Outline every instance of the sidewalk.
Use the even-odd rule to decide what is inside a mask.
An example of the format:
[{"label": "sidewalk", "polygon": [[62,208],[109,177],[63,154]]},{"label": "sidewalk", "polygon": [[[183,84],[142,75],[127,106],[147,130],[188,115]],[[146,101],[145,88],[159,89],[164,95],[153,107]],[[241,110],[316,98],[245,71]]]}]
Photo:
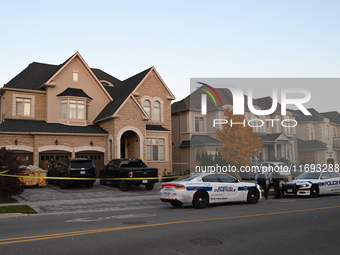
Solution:
[{"label": "sidewalk", "polygon": [[66,189],[61,189],[56,185],[49,185],[39,188],[26,188],[22,194],[14,197],[19,203],[12,204],[0,204],[0,206],[19,205],[28,205],[34,209],[39,214],[67,213],[93,211],[121,210],[131,208],[141,208],[150,207],[156,205],[161,205],[159,198],[159,192],[161,188],[161,183],[156,184],[153,190],[149,191],[143,186],[138,187],[130,186],[128,191],[120,191],[119,186],[109,185],[102,186],[97,181],[92,188],[87,188],[83,186],[71,186]]}]

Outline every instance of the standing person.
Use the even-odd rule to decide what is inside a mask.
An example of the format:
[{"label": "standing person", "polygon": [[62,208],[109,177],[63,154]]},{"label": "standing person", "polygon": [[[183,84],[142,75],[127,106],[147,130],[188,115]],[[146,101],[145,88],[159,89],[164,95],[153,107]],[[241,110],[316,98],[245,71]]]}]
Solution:
[{"label": "standing person", "polygon": [[268,176],[266,173],[267,172],[262,171],[262,169],[260,169],[257,173],[255,177],[255,179],[260,187],[262,187],[263,191],[264,191],[264,195],[266,200],[268,199],[268,192],[267,188]]},{"label": "standing person", "polygon": [[275,171],[276,170],[272,167],[269,167],[268,175],[269,179],[269,183],[267,188],[267,192],[269,192],[270,188],[273,187],[274,189],[274,199],[279,199],[281,198],[280,183],[280,176],[279,172]]}]

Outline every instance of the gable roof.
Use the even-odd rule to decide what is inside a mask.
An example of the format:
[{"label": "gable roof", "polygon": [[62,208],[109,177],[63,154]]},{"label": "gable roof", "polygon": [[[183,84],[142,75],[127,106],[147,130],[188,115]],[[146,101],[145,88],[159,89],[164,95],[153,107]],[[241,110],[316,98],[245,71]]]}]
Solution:
[{"label": "gable roof", "polygon": [[[141,83],[152,70],[155,71],[168,93],[170,98],[174,99],[173,95],[156,71],[154,67],[149,68],[127,79],[122,81],[103,71],[97,68],[89,68],[86,63],[78,52],[77,52],[69,58],[63,63],[59,65],[46,64],[35,62],[32,63],[6,84],[4,85],[3,89],[9,89],[11,88],[16,89],[31,90],[44,91],[46,90],[45,86],[48,86],[50,81],[74,58],[79,57],[82,62],[100,86],[110,99],[110,101],[99,114],[93,122],[98,122],[106,119],[112,117],[123,104],[131,94]],[[64,96],[68,95],[86,97],[92,99],[84,92],[70,88],[58,95],[59,96]],[[105,86],[99,82],[103,80],[110,82],[113,86]]]},{"label": "gable roof", "polygon": [[181,143],[180,147],[184,147],[199,146],[221,146],[222,144],[222,142],[210,136],[206,135],[192,135],[190,140],[186,140]]},{"label": "gable roof", "polygon": [[140,83],[150,71],[152,67],[150,68],[145,70],[125,80],[120,82],[114,83],[115,87],[105,86],[105,88],[110,95],[113,99],[101,112],[96,118],[94,121],[94,123],[104,120],[113,116]]},{"label": "gable roof", "polygon": [[259,136],[261,139],[263,143],[274,143],[279,141],[282,142],[289,142],[290,140],[285,134],[281,132],[282,133],[265,134],[259,134]]}]

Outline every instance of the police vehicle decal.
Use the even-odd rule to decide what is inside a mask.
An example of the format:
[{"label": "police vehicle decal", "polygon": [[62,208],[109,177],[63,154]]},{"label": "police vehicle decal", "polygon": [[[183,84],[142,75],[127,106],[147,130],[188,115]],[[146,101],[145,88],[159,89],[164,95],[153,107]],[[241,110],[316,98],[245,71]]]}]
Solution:
[{"label": "police vehicle decal", "polygon": [[200,186],[202,187],[196,186],[189,186],[191,187],[186,187],[186,190],[190,191],[203,190],[208,191],[212,191],[212,187],[208,187],[202,186],[204,187]]}]

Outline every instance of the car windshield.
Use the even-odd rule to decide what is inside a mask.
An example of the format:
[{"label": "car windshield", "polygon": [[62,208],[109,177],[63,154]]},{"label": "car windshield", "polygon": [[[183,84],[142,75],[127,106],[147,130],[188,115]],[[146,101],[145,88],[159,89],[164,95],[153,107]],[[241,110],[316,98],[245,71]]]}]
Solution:
[{"label": "car windshield", "polygon": [[297,180],[302,179],[319,179],[320,173],[321,172],[306,172],[301,174],[296,178]]},{"label": "car windshield", "polygon": [[93,166],[93,165],[92,161],[71,161],[71,168],[92,168]]},{"label": "car windshield", "polygon": [[196,178],[201,174],[193,174],[191,175],[185,175],[174,180],[174,182],[179,181],[190,181],[195,178]]},{"label": "car windshield", "polygon": [[139,161],[123,161],[121,165],[121,167],[146,167],[146,164],[141,160],[137,160]]}]

